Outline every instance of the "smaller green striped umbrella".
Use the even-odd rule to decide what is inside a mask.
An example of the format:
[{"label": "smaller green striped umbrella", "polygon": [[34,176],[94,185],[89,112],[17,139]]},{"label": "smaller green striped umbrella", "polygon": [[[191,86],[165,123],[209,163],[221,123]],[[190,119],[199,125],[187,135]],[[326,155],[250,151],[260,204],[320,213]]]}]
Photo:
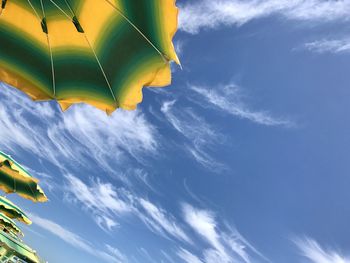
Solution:
[{"label": "smaller green striped umbrella", "polygon": [[37,263],[41,262],[38,257],[35,251],[29,247],[19,240],[8,235],[2,232],[0,232],[0,247],[4,247],[11,254],[15,255],[19,257],[29,263]]},{"label": "smaller green striped umbrella", "polygon": [[1,213],[12,219],[16,219],[28,225],[32,224],[31,220],[28,217],[21,209],[9,200],[7,198],[3,197],[0,196],[0,213]]},{"label": "smaller green striped umbrella", "polygon": [[20,235],[24,236],[23,232],[21,230],[16,224],[13,220],[3,214],[0,213],[0,226],[1,226],[11,234]]},{"label": "smaller green striped umbrella", "polygon": [[0,151],[0,189],[7,193],[16,193],[22,197],[31,200],[35,202],[44,202],[48,200],[44,192],[38,184],[38,179],[33,177],[19,164],[9,156],[4,153]]}]

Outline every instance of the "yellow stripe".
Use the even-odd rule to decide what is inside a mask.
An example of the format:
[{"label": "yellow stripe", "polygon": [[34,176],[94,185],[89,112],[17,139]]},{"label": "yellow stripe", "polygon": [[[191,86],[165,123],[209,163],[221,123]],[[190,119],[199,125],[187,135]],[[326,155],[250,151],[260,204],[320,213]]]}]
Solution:
[{"label": "yellow stripe", "polygon": [[[4,23],[4,25],[15,29],[16,30],[21,32],[25,38],[31,39],[39,45],[46,49],[47,45],[45,34],[43,32],[40,25],[40,21],[38,19],[35,14],[11,1],[7,1],[6,9],[3,12],[1,16],[0,23]],[[16,14],[16,18],[14,18],[14,14]]]},{"label": "yellow stripe", "polygon": [[161,0],[163,4],[161,5],[162,7],[162,21],[164,24],[163,34],[163,38],[167,44],[167,47],[165,47],[167,54],[168,55],[170,60],[174,60],[177,64],[181,64],[178,58],[172,41],[178,27],[178,14],[179,10],[176,6],[176,0]]},{"label": "yellow stripe", "polygon": [[115,18],[117,14],[116,10],[111,7],[106,1],[102,1],[98,2],[95,0],[86,0],[83,5],[81,10],[79,12],[79,20],[87,36],[93,47],[97,50],[100,43],[102,43],[104,39],[103,35],[105,30],[103,29],[107,28],[111,20],[114,24],[117,22]]},{"label": "yellow stripe", "polygon": [[162,60],[160,63],[158,58],[156,58],[159,62],[155,65],[155,61],[150,60],[145,63],[141,66],[134,70],[128,77],[124,84],[123,93],[119,96],[120,107],[127,110],[133,110],[136,108],[137,104],[141,102],[143,97],[142,94],[142,88],[145,86],[154,86],[156,87],[169,85],[171,82],[171,72],[169,64],[164,64]]}]

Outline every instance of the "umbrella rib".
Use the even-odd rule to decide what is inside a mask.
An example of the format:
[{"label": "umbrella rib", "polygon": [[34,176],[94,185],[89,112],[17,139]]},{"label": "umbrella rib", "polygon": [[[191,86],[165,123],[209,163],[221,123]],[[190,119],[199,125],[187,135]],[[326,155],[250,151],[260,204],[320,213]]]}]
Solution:
[{"label": "umbrella rib", "polygon": [[49,49],[50,57],[51,66],[52,80],[53,88],[54,98],[56,95],[56,87],[55,74],[54,65],[52,49],[49,37],[49,35],[47,32],[46,36]]},{"label": "umbrella rib", "polygon": [[124,14],[118,7],[109,0],[104,0],[115,9],[130,25],[146,40],[159,54],[162,58],[165,63],[168,63],[169,61],[163,53],[149,40],[135,24],[125,15]]},{"label": "umbrella rib", "polygon": [[65,0],[65,2],[68,7],[68,8],[72,14],[74,16],[75,16],[75,12],[73,10],[71,6],[68,2],[69,1]]},{"label": "umbrella rib", "polygon": [[[51,63],[51,71],[52,75],[53,89],[54,97],[55,95],[55,77],[54,70],[53,59],[51,47],[48,34],[46,32],[46,36],[49,50]],[[39,23],[43,23],[41,22],[43,21],[38,13],[31,2],[31,0],[27,0],[28,2],[35,14],[38,19]],[[44,18],[45,18],[45,12],[43,8],[43,5],[42,0],[40,0],[42,5],[42,10]]]},{"label": "umbrella rib", "polygon": [[52,0],[48,0],[57,7],[67,18],[71,20],[73,18],[71,17],[57,4]]},{"label": "umbrella rib", "polygon": [[[105,80],[111,93],[114,100],[118,105],[118,102],[114,94],[112,87],[110,83],[99,59],[95,51],[87,37],[88,36],[84,33],[83,33],[86,40],[88,44],[90,49],[91,49],[94,56],[102,73]],[[49,1],[54,4],[69,20],[73,20],[73,18],[75,15],[74,11],[73,10],[67,1],[65,0],[65,2],[67,5],[73,17],[69,16],[61,7],[52,0]]]},{"label": "umbrella rib", "polygon": [[16,180],[13,176],[14,186],[14,192],[16,192]]},{"label": "umbrella rib", "polygon": [[30,186],[28,182],[27,181],[27,185],[31,192],[32,192],[34,199],[35,197],[36,203],[38,200],[37,195],[35,194],[33,190]]},{"label": "umbrella rib", "polygon": [[[82,34],[83,32],[84,37],[88,44],[96,60],[101,71],[106,82],[114,100],[117,104],[119,104],[118,101],[115,96],[111,85],[107,77],[107,75],[96,53],[96,52],[88,38],[86,33],[83,30]],[[67,5],[73,17],[76,17],[76,15],[73,9],[67,0],[65,0],[65,2]]]},{"label": "umbrella rib", "polygon": [[106,82],[113,97],[114,101],[118,104],[118,102],[115,96],[111,85],[104,70],[100,61],[97,55],[88,38],[86,34],[87,33],[83,33],[86,40],[89,46],[93,53],[96,60],[103,75]]},{"label": "umbrella rib", "polygon": [[27,0],[29,4],[33,10],[35,14],[39,21],[40,23],[41,19],[39,15],[34,7],[31,2],[31,0]]},{"label": "umbrella rib", "polygon": [[[46,29],[47,32],[46,35],[48,47],[49,48],[50,58],[51,67],[52,79],[53,89],[54,97],[56,94],[56,89],[55,76],[54,63],[53,58],[52,49],[48,32]],[[43,16],[45,19],[46,17],[46,16],[43,2],[44,1],[40,0]]]}]

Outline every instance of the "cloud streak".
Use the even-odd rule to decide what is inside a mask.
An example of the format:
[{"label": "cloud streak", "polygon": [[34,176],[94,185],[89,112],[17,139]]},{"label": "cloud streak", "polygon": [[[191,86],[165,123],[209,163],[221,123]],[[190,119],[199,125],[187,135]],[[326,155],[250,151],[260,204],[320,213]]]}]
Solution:
[{"label": "cloud streak", "polygon": [[[238,231],[230,227],[225,229],[225,226],[218,224],[220,223],[216,220],[216,216],[211,210],[200,209],[196,208],[189,204],[185,203],[183,205],[183,213],[184,219],[193,230],[205,241],[211,246],[203,251],[203,261],[207,263],[215,263],[219,257],[222,263],[239,262],[244,262],[249,263],[254,261],[251,260],[258,258],[265,263],[269,261],[262,255],[240,235]],[[193,258],[192,255],[183,250],[180,250],[181,256],[190,260],[189,262],[196,262],[197,258]]]},{"label": "cloud streak", "polygon": [[99,258],[106,262],[118,263],[127,262],[127,258],[118,250],[106,244],[107,250],[105,251],[100,249],[96,249],[96,247],[89,242],[85,240],[80,236],[76,234],[56,223],[48,219],[39,216],[34,214],[30,214],[30,217],[37,226],[47,231],[61,239],[72,246],[81,250],[91,255]]},{"label": "cloud streak", "polygon": [[153,229],[160,233],[164,231],[170,235],[188,243],[192,243],[191,239],[188,236],[185,231],[180,228],[176,222],[176,220],[162,209],[159,208],[155,205],[149,201],[141,198],[139,201],[142,207],[145,211],[147,216],[149,217],[145,217],[145,214],[139,211],[137,213],[141,219]]},{"label": "cloud streak", "polygon": [[113,218],[115,215],[120,216],[124,214],[129,213],[133,210],[131,198],[122,188],[118,192],[110,183],[103,183],[99,180],[92,180],[90,187],[77,177],[70,175],[66,175],[66,198],[70,201],[77,202],[80,204],[91,213],[96,222],[102,229],[110,231],[118,225],[117,221]]},{"label": "cloud streak", "polygon": [[304,49],[317,53],[331,53],[335,54],[342,53],[349,53],[350,51],[350,38],[345,38],[341,39],[326,39],[305,43],[303,47]]},{"label": "cloud streak", "polygon": [[180,248],[177,253],[178,257],[185,261],[187,263],[203,263],[198,257],[187,250],[182,248]]},{"label": "cloud streak", "polygon": [[197,114],[192,108],[183,108],[177,109],[175,105],[176,101],[174,100],[162,102],[161,111],[164,115],[166,119],[174,129],[185,137],[186,141],[184,149],[201,165],[212,170],[221,170],[225,167],[208,153],[214,146],[224,140],[224,137],[211,125],[202,117]]},{"label": "cloud streak", "polygon": [[92,180],[89,186],[77,177],[70,175],[66,175],[66,197],[68,201],[75,203],[88,211],[96,222],[102,229],[110,231],[119,225],[118,220],[125,215],[135,216],[141,220],[149,230],[165,238],[179,240],[188,243],[192,243],[191,239],[185,232],[174,217],[163,209],[150,201],[122,188],[117,188],[109,183],[104,183],[99,180]]},{"label": "cloud streak", "polygon": [[304,257],[308,259],[310,263],[350,263],[350,257],[346,257],[338,252],[332,249],[325,249],[321,247],[319,243],[318,243],[314,240],[307,237],[304,238],[295,240],[295,242]]},{"label": "cloud streak", "polygon": [[142,163],[145,156],[153,156],[157,154],[158,145],[156,129],[145,117],[140,111],[117,111],[112,116],[108,116],[103,112],[85,105],[76,105],[63,114],[50,103],[33,102],[18,91],[0,83],[0,127],[0,147],[15,156],[14,151],[21,149],[43,160],[48,161],[64,170],[78,169],[82,166],[93,169],[97,163],[100,168],[112,175],[119,176],[115,171],[115,166],[123,164],[130,160]]},{"label": "cloud streak", "polygon": [[345,21],[349,20],[350,4],[349,0],[332,1],[314,0],[250,0],[246,1],[238,0],[219,0],[217,1],[203,0],[201,1],[189,2],[181,5],[180,22],[180,29],[191,34],[196,34],[205,29],[215,29],[221,26],[240,26],[252,20],[273,15],[278,15],[287,19],[292,20],[310,22],[316,22]]},{"label": "cloud streak", "polygon": [[269,126],[283,126],[288,127],[293,126],[292,122],[288,120],[274,117],[269,113],[265,111],[254,111],[250,109],[242,102],[241,95],[241,89],[236,85],[232,83],[225,85],[219,85],[214,88],[203,87],[203,86],[190,85],[190,89],[198,95],[204,101],[202,105],[208,106],[209,105],[215,108],[231,115],[239,118],[248,120],[258,124]]}]

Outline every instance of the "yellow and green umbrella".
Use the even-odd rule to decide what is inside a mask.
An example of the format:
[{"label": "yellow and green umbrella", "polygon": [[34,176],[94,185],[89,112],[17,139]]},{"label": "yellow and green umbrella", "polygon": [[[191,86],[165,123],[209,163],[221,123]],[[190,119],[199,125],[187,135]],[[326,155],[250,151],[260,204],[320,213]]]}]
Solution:
[{"label": "yellow and green umbrella", "polygon": [[170,61],[179,62],[172,41],[174,35],[177,29],[177,22],[178,10],[175,4],[175,0],[10,0],[2,2],[2,13],[0,17],[0,80],[25,92],[34,100],[57,100],[64,110],[74,103],[84,102],[110,113],[119,107],[126,109],[135,109],[137,104],[142,101],[142,86],[165,86],[170,84],[171,80]]},{"label": "yellow and green umbrella", "polygon": [[23,232],[21,230],[16,224],[13,220],[3,214],[0,213],[0,227],[2,227],[2,229],[10,233],[11,234],[19,235],[19,234],[23,236]]},{"label": "yellow and green umbrella", "polygon": [[44,192],[38,184],[38,180],[30,175],[24,168],[9,156],[4,153],[0,151],[0,189],[7,193],[16,193],[22,197],[31,200],[35,202],[44,202],[48,200]]},{"label": "yellow and green umbrella", "polygon": [[28,217],[21,209],[12,202],[6,198],[0,196],[0,213],[1,213],[12,219],[16,219],[28,225],[32,224],[31,220]]}]

